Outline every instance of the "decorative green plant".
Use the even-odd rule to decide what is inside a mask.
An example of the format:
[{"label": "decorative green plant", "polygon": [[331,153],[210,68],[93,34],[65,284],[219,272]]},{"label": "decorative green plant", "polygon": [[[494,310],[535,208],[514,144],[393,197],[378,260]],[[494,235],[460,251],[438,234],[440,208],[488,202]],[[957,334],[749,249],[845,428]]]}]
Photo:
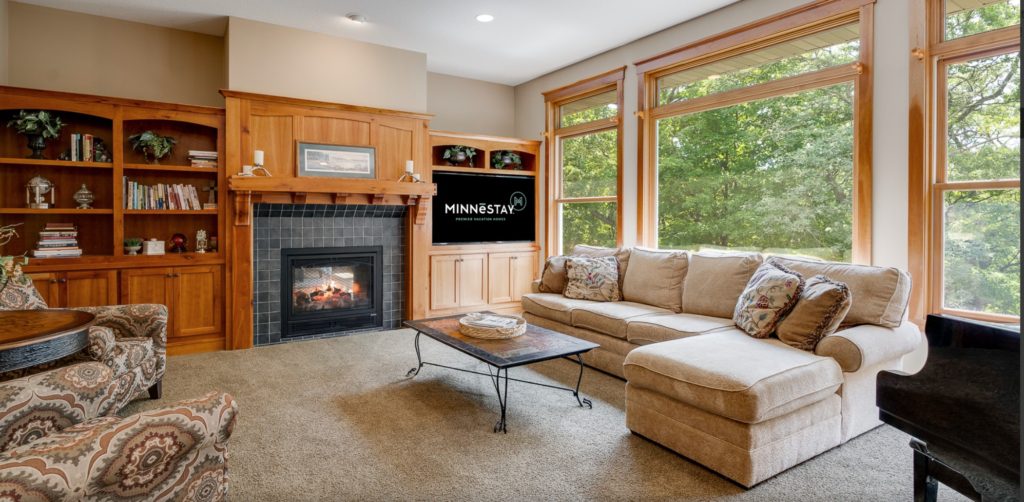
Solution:
[{"label": "decorative green plant", "polygon": [[44,159],[42,152],[46,147],[46,140],[58,137],[64,124],[59,117],[43,110],[33,113],[29,113],[21,109],[16,117],[7,122],[7,127],[12,128],[18,133],[28,137],[28,147],[32,152],[29,158],[38,159]]},{"label": "decorative green plant", "polygon": [[497,169],[520,169],[522,165],[522,160],[520,155],[514,151],[506,150],[495,151],[491,158],[491,167]]},{"label": "decorative green plant", "polygon": [[124,238],[123,243],[125,247],[138,247],[142,245],[143,239],[135,237]]},{"label": "decorative green plant", "polygon": [[443,156],[443,159],[447,161],[449,165],[457,165],[462,163],[468,161],[470,167],[473,167],[473,159],[477,154],[476,148],[460,145],[452,145],[445,149]]},{"label": "decorative green plant", "polygon": [[152,131],[148,130],[138,134],[133,135],[128,138],[133,150],[139,152],[143,153],[147,160],[156,163],[161,159],[170,154],[177,141],[173,137],[160,135]]},{"label": "decorative green plant", "polygon": [[40,135],[45,139],[49,139],[56,138],[59,134],[64,125],[60,118],[46,111],[42,110],[35,113],[29,113],[22,109],[16,117],[12,119],[7,123],[7,127],[11,127],[15,129],[17,133],[29,136]]}]

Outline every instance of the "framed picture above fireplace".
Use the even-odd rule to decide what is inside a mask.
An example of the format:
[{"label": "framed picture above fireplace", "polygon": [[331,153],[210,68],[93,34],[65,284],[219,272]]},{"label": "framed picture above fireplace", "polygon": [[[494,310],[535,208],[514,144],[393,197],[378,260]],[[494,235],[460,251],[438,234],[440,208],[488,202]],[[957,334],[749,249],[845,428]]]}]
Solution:
[{"label": "framed picture above fireplace", "polygon": [[327,177],[372,179],[376,178],[375,169],[375,147],[337,145],[310,143],[297,141],[297,176],[304,177]]}]

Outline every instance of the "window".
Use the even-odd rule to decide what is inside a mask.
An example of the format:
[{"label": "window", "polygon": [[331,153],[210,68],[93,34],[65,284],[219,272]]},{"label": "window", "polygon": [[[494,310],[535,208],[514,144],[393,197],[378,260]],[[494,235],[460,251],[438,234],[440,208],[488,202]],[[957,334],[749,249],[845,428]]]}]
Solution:
[{"label": "window", "polygon": [[[992,321],[1019,322],[1020,300],[1020,71],[1019,2],[1002,0],[928,0],[929,22],[941,28],[916,27],[925,32],[940,33],[943,40],[929,40],[929,55],[913,70],[925,85],[911,89],[911,106],[921,103],[927,107],[919,128],[913,128],[915,115],[911,113],[912,129],[921,132],[911,147],[911,178],[924,179],[926,190],[911,193],[911,223],[926,230],[910,236],[910,252],[924,255],[914,271],[926,279],[912,315],[919,320],[927,312],[948,313]],[[915,205],[924,206],[913,212]]]},{"label": "window", "polygon": [[611,247],[621,244],[621,154],[620,147],[623,68],[546,93],[548,124],[546,135],[547,165],[553,167],[547,170],[547,250],[550,255],[568,253],[576,243]]},{"label": "window", "polygon": [[[640,181],[648,186],[641,198],[641,242],[663,248],[695,250],[722,249],[811,256],[834,261],[870,262],[870,154],[870,105],[864,97],[870,84],[870,48],[864,20],[871,15],[871,3],[837,1],[815,22],[815,7],[805,8],[807,24],[792,26],[793,18],[783,15],[765,22],[759,28],[777,26],[776,34],[748,40],[749,27],[679,49],[679,58],[671,54],[637,64],[649,89],[643,100],[643,140],[647,153]],[[737,40],[730,48],[722,49],[724,39]],[[845,13],[834,10],[843,3],[849,5]]]}]

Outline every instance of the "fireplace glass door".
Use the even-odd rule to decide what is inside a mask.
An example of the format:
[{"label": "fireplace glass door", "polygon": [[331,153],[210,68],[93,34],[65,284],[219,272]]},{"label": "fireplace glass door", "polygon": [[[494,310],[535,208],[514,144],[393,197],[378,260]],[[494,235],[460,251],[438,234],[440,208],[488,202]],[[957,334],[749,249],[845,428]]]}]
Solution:
[{"label": "fireplace glass door", "polygon": [[282,336],[300,336],[314,334],[323,334],[350,329],[381,325],[382,273],[380,260],[382,248],[378,247],[362,247],[299,249],[282,249]]}]

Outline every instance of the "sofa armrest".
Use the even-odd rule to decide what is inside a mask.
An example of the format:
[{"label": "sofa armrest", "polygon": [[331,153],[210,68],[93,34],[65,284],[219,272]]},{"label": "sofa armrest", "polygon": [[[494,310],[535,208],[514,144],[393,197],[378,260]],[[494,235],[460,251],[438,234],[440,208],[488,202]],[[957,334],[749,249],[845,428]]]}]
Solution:
[{"label": "sofa armrest", "polygon": [[153,338],[154,347],[158,346],[163,350],[166,346],[168,311],[166,306],[158,304],[132,304],[130,305],[102,306],[98,307],[79,307],[72,309],[91,313],[97,316],[94,325],[110,328],[113,332],[116,338]]},{"label": "sofa armrest", "polygon": [[224,500],[228,487],[227,446],[237,415],[237,405],[230,395],[212,391],[204,397],[133,415],[127,418],[107,417],[87,421],[15,449],[0,454],[0,484],[13,491],[12,499],[30,499],[32,495],[46,494],[51,500]]},{"label": "sofa armrest", "polygon": [[537,294],[536,293],[541,293],[540,288],[541,280],[539,279],[538,279],[531,282],[531,293]]},{"label": "sofa armrest", "polygon": [[871,325],[860,325],[839,331],[822,339],[814,350],[816,354],[833,358],[837,361],[844,372],[854,372],[863,367],[868,367],[886,361],[899,358],[913,351],[919,345],[921,335],[919,329],[912,323],[906,320],[900,326],[893,328]]}]

